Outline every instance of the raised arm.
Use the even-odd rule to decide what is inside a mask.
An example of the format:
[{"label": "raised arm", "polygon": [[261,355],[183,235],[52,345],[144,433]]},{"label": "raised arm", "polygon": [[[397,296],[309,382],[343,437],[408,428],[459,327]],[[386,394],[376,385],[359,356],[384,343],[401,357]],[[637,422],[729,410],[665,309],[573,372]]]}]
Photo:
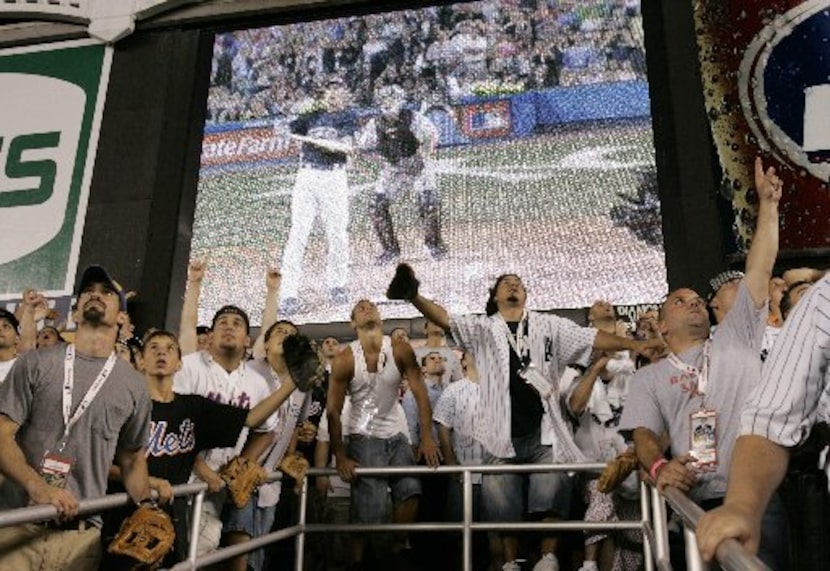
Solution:
[{"label": "raised arm", "polygon": [[37,340],[37,322],[46,318],[49,313],[48,303],[45,297],[40,293],[30,289],[23,292],[21,305],[18,317],[20,325],[19,335],[20,339],[18,346],[18,353],[23,353],[32,349],[36,348]]},{"label": "raised arm", "polygon": [[568,409],[575,415],[579,416],[584,412],[589,400],[595,384],[600,375],[608,363],[610,358],[606,353],[597,358],[579,379],[577,385],[568,400]]},{"label": "raised arm", "polygon": [[666,348],[666,344],[661,338],[645,340],[636,340],[626,337],[622,337],[599,330],[597,332],[593,347],[598,350],[608,352],[613,352],[622,350],[626,350],[643,355],[649,358],[653,355],[663,353]]},{"label": "raised arm", "polygon": [[250,409],[245,421],[245,426],[253,428],[257,427],[263,424],[269,416],[276,412],[279,408],[291,395],[296,388],[293,379],[289,378],[267,397],[257,404],[254,408]]},{"label": "raised arm", "polygon": [[280,287],[281,283],[281,274],[279,270],[275,268],[268,268],[266,275],[266,298],[261,321],[260,334],[255,341],[253,349],[253,355],[255,359],[265,358],[264,334],[277,320]]},{"label": "raised arm", "polygon": [[441,327],[444,331],[449,332],[450,328],[448,313],[445,309],[436,303],[424,297],[418,293],[419,283],[412,268],[407,264],[399,264],[394,277],[387,290],[386,294],[389,299],[405,300],[411,303],[429,320]]},{"label": "raised arm", "polygon": [[186,290],[183,302],[179,328],[179,344],[183,356],[196,352],[198,346],[197,341],[198,311],[202,280],[207,266],[206,262],[199,260],[193,260],[189,263],[188,270]]},{"label": "raised arm", "polygon": [[761,307],[768,299],[769,283],[778,251],[779,237],[779,215],[778,206],[782,193],[782,181],[775,173],[775,169],[770,167],[764,171],[763,164],[760,157],[756,157],[754,169],[755,185],[759,201],[758,213],[755,231],[746,261],[746,275],[745,280],[756,307]]}]

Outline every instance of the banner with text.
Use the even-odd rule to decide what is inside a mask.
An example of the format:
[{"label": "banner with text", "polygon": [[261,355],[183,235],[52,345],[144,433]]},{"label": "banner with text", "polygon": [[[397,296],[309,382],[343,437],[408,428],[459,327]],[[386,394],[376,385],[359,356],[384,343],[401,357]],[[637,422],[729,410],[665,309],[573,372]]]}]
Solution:
[{"label": "banner with text", "polygon": [[68,295],[73,287],[111,59],[111,48],[89,41],[82,41],[0,50],[0,91],[3,95],[3,104],[0,108],[0,236],[0,300],[18,298],[23,289],[32,287],[52,296]]}]

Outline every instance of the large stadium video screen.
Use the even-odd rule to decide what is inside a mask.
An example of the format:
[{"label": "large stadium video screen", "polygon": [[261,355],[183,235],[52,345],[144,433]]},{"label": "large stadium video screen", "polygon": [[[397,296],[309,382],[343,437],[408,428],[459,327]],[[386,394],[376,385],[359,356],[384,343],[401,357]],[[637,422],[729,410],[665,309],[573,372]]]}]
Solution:
[{"label": "large stadium video screen", "polygon": [[300,323],[348,322],[352,305],[362,297],[381,303],[384,318],[416,317],[410,304],[386,301],[385,290],[398,262],[410,262],[421,280],[421,291],[453,312],[483,312],[489,285],[502,273],[517,273],[526,282],[529,306],[540,310],[586,307],[599,298],[622,306],[657,302],[666,294],[667,285],[639,2],[630,0],[488,0],[302,22],[216,34],[190,258],[208,260],[200,307],[201,323],[227,302],[241,305],[256,323],[264,306],[266,269],[277,266],[282,274],[280,315]]}]

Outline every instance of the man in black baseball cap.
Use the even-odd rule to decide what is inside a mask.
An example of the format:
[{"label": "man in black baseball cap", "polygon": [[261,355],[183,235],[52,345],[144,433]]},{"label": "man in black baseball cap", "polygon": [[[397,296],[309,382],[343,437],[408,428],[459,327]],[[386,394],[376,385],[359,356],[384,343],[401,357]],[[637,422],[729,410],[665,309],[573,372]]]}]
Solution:
[{"label": "man in black baseball cap", "polygon": [[79,295],[87,289],[91,284],[105,284],[110,290],[118,295],[119,299],[120,311],[127,312],[127,302],[124,288],[110,276],[106,269],[99,265],[91,265],[84,270],[76,290],[76,295]]},{"label": "man in black baseball cap", "polygon": [[734,303],[740,282],[745,276],[744,272],[733,270],[728,270],[720,273],[709,280],[710,290],[707,296],[707,304],[710,310],[710,314],[716,324],[720,323],[729,311]]},{"label": "man in black baseball cap", "polygon": [[0,320],[6,320],[16,332],[19,332],[19,324],[18,320],[13,312],[11,312],[4,308],[0,308]]},{"label": "man in black baseball cap", "polygon": [[211,330],[215,330],[217,322],[221,316],[228,314],[237,315],[241,317],[244,320],[246,328],[246,333],[250,333],[250,322],[247,313],[239,307],[232,305],[226,305],[222,307],[215,313],[212,321]]}]

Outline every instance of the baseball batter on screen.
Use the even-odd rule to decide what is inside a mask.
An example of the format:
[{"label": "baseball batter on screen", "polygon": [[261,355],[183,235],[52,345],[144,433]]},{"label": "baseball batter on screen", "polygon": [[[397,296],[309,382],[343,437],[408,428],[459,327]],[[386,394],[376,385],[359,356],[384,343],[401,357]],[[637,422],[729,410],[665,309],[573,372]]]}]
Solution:
[{"label": "baseball batter on screen", "polygon": [[382,170],[369,205],[370,217],[383,251],[377,258],[377,264],[391,263],[400,256],[400,248],[394,229],[390,211],[391,200],[408,186],[412,187],[418,198],[419,214],[424,227],[424,242],[432,258],[437,260],[446,256],[447,248],[441,237],[440,205],[432,159],[438,139],[437,129],[428,118],[418,112],[404,107],[406,95],[403,89],[395,84],[379,87],[375,94],[375,104],[379,109],[380,115],[370,120],[356,135],[356,146],[362,150],[372,150],[378,153],[383,160]]},{"label": "baseball batter on screen", "polygon": [[336,78],[329,81],[323,89],[320,101],[311,111],[302,114],[290,123],[291,137],[302,143],[299,168],[292,191],[291,214],[291,225],[281,264],[282,277],[280,314],[287,316],[295,314],[303,309],[298,294],[303,272],[303,259],[315,219],[319,215],[327,238],[326,282],[328,286],[330,301],[336,305],[349,302],[346,287],[350,250],[347,230],[349,218],[349,191],[347,173],[347,159],[352,150],[351,142],[356,126],[353,115],[346,111],[351,99],[350,94],[341,80]]}]

